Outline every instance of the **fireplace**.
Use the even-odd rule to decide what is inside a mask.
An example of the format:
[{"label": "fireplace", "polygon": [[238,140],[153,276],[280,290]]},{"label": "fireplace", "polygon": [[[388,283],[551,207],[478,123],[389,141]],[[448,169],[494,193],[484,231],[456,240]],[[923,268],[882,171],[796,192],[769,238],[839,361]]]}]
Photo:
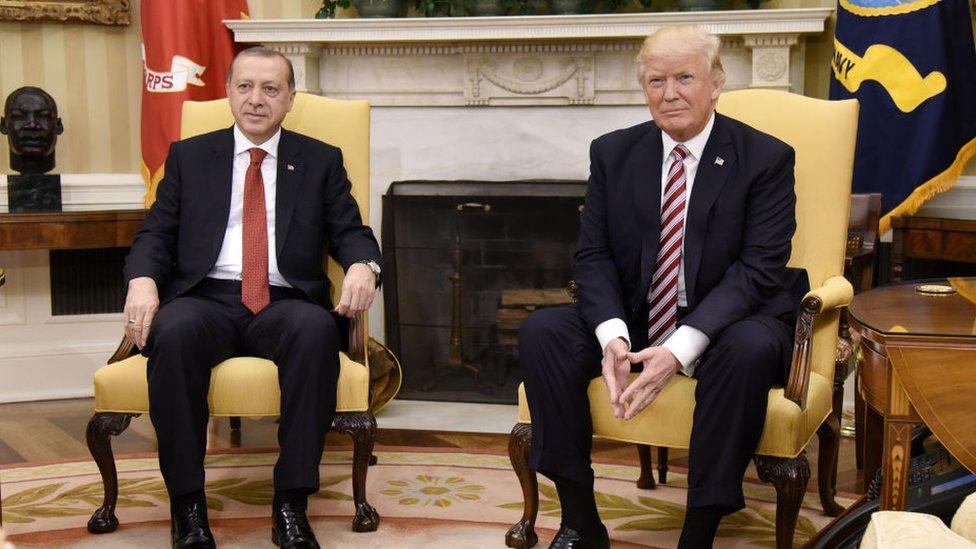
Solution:
[{"label": "fireplace", "polygon": [[571,265],[579,228],[579,217],[586,188],[585,181],[537,180],[533,181],[395,181],[383,198],[382,236],[385,261],[384,292],[386,342],[401,360],[405,377],[399,398],[479,402],[516,403],[516,388],[521,380],[516,335],[521,320],[536,308],[570,302],[564,289],[571,277]]}]

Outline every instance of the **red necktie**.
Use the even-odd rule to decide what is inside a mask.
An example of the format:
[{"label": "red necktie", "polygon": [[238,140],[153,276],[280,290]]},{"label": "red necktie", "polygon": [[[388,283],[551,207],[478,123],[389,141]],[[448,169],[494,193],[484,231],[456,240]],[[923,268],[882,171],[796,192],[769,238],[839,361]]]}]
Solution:
[{"label": "red necktie", "polygon": [[677,320],[677,294],[679,269],[682,252],[685,204],[686,200],[686,176],[682,160],[690,154],[685,146],[678,144],[668,157],[672,160],[668,174],[661,209],[661,227],[657,259],[648,300],[650,307],[648,319],[648,346],[659,346],[676,330]]},{"label": "red necktie", "polygon": [[267,152],[259,148],[250,148],[250,162],[246,172],[244,184],[242,240],[242,275],[241,298],[243,304],[255,315],[270,303],[270,292],[268,278],[268,233],[264,185],[261,166]]}]

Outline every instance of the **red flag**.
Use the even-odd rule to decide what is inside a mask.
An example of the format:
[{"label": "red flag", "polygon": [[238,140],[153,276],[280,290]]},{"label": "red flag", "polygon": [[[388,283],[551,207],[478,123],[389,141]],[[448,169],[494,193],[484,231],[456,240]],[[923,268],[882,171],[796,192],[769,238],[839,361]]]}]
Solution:
[{"label": "red flag", "polygon": [[141,20],[143,39],[143,82],[141,128],[142,154],[142,174],[147,186],[144,201],[147,207],[154,201],[156,188],[163,176],[164,163],[170,143],[179,139],[181,107],[184,100],[210,100],[226,97],[225,84],[228,66],[236,52],[231,31],[221,23],[222,19],[240,19],[248,17],[247,0],[143,0],[141,4]]}]

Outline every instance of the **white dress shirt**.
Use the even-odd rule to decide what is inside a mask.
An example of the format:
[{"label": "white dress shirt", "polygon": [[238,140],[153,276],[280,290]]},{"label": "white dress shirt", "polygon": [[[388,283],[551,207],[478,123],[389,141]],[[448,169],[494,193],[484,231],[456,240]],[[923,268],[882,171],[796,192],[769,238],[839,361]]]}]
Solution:
[{"label": "white dress shirt", "polygon": [[277,174],[277,155],[281,132],[280,128],[273,136],[260,145],[253,144],[235,124],[233,129],[234,139],[234,146],[230,211],[222,246],[215,264],[207,276],[212,278],[234,280],[241,280],[243,244],[243,203],[245,175],[250,162],[249,148],[259,147],[267,152],[261,166],[264,187],[268,241],[268,267],[269,284],[276,286],[292,287],[282,276],[278,270],[276,254],[275,231],[276,182]]},{"label": "white dress shirt", "polygon": [[[661,161],[660,190],[662,201],[670,165],[670,155],[677,144],[683,144],[690,154],[683,160],[686,179],[686,197],[683,215],[687,222],[687,214],[697,169],[714,123],[714,111],[702,131],[692,138],[682,143],[676,141],[666,133],[662,131],[663,157]],[[681,371],[688,376],[692,376],[698,360],[709,344],[709,336],[690,326],[682,325],[661,345],[670,351],[681,364]],[[603,350],[610,341],[618,337],[623,338],[630,347],[629,335],[626,324],[622,319],[614,318],[605,321],[596,327],[596,335]],[[682,239],[682,255],[679,266],[677,293],[678,306],[683,307],[687,306],[686,286],[685,282],[684,239]]]}]

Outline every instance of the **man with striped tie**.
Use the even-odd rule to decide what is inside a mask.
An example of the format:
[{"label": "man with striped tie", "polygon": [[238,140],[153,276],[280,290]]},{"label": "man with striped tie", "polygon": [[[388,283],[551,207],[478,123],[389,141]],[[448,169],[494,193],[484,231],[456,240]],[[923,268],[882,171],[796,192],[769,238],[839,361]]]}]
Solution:
[{"label": "man with striped tie", "polygon": [[[721,517],[744,507],[741,481],[762,432],[769,386],[782,381],[789,364],[796,307],[806,284],[805,273],[786,268],[795,227],[794,152],[787,144],[713,110],[724,81],[719,39],[697,27],[663,28],[646,39],[637,57],[638,77],[654,120],[602,136],[592,143],[589,186],[573,271],[579,289],[577,305],[539,310],[523,323],[519,339],[527,399],[532,409],[533,435],[530,467],[554,480],[562,507],[562,525],[550,548],[608,547],[608,535],[596,511],[590,457],[592,429],[587,396],[588,381],[602,374],[608,388],[613,414],[628,421],[649,405],[674,374],[693,376],[698,380],[689,458],[688,507],[679,548],[710,547]],[[631,365],[641,373],[630,382]]]}]

